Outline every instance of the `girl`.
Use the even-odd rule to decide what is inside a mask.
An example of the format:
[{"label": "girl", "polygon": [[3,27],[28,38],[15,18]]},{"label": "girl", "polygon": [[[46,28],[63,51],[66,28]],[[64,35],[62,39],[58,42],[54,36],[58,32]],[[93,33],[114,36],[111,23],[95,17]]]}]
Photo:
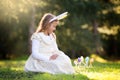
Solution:
[{"label": "girl", "polygon": [[73,74],[74,72],[74,70],[72,66],[70,58],[61,51],[59,50],[56,42],[56,37],[54,31],[56,30],[56,26],[57,26],[59,22],[58,20],[63,19],[60,17],[64,17],[67,13],[63,14],[59,16],[55,16],[49,13],[45,14],[42,18],[38,27],[35,33],[34,32],[31,38],[32,42],[32,53],[26,62],[25,67],[25,71],[38,72],[45,72],[53,74]]}]

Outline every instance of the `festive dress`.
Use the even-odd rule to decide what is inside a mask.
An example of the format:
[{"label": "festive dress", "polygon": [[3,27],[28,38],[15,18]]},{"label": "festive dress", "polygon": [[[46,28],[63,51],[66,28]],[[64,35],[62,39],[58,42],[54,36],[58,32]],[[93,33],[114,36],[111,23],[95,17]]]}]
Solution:
[{"label": "festive dress", "polygon": [[[38,72],[45,72],[53,74],[73,74],[74,72],[73,66],[72,66],[70,58],[63,52],[59,50],[57,45],[56,42],[55,34],[53,33],[52,33],[48,36],[43,33],[44,32],[40,32],[38,33],[34,33],[31,38],[32,42],[32,53],[29,57],[25,64],[25,71]],[[54,55],[52,54],[58,54],[58,57],[54,60],[50,60],[50,56]]]}]

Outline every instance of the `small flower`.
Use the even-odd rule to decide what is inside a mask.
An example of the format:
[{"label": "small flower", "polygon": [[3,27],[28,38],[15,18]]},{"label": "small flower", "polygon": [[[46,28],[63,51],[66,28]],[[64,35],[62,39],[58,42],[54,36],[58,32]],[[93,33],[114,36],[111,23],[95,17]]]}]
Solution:
[{"label": "small flower", "polygon": [[81,58],[79,56],[78,58],[78,62],[81,62]]}]

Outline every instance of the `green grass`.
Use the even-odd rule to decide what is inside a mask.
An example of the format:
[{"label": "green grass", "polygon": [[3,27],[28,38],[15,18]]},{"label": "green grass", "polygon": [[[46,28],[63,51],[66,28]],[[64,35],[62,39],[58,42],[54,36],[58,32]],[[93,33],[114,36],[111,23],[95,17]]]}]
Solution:
[{"label": "green grass", "polygon": [[119,80],[120,78],[120,62],[111,62],[105,61],[105,62],[103,61],[101,62],[96,59],[95,62],[94,62],[92,67],[86,67],[82,66],[80,67],[74,66],[74,68],[76,72],[75,74],[71,75],[60,74],[54,75],[46,73],[36,73],[30,72],[28,73],[24,72],[24,68],[25,60],[16,60],[0,61],[0,80]]}]

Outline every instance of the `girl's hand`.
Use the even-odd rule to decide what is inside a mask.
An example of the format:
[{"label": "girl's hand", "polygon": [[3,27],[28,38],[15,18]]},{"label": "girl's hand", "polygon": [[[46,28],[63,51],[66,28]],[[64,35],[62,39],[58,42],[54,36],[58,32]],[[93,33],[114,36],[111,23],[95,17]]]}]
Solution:
[{"label": "girl's hand", "polygon": [[51,55],[49,60],[55,60],[58,56],[58,54],[53,54],[52,57]]}]

